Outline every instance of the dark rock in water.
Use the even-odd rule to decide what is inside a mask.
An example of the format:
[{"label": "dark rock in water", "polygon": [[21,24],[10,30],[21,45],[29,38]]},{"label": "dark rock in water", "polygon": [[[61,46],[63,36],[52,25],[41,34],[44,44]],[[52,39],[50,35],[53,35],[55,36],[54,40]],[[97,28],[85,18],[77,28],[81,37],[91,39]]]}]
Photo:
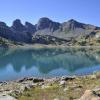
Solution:
[{"label": "dark rock in water", "polygon": [[34,84],[35,83],[40,82],[44,82],[44,79],[40,79],[37,78],[33,79]]},{"label": "dark rock in water", "polygon": [[40,82],[44,82],[44,79],[40,78],[42,79],[38,78],[32,78],[34,77],[26,78],[28,77],[18,80],[18,83],[20,83],[28,81],[33,81],[35,83]]},{"label": "dark rock in water", "polygon": [[75,77],[62,77],[62,80],[67,81],[69,80],[70,81],[75,79]]},{"label": "dark rock in water", "polygon": [[17,81],[20,82],[20,83],[28,80],[28,78],[24,78]]},{"label": "dark rock in water", "polygon": [[19,83],[27,81],[32,81],[33,79],[33,77],[27,78],[28,77],[18,80]]}]

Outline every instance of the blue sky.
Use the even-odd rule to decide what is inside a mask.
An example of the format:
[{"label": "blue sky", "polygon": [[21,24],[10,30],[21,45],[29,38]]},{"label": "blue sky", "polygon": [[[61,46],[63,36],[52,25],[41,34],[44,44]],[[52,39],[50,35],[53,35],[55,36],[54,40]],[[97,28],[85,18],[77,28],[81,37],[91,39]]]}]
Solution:
[{"label": "blue sky", "polygon": [[5,22],[9,25],[11,25],[12,21],[16,19],[21,19],[23,24],[24,24],[25,21],[28,21],[34,24],[38,22],[39,18],[44,17],[48,17],[53,20],[56,21],[62,22],[66,21],[70,19],[75,19],[81,22],[88,23],[100,26],[100,0],[0,0],[0,21],[4,21]]}]

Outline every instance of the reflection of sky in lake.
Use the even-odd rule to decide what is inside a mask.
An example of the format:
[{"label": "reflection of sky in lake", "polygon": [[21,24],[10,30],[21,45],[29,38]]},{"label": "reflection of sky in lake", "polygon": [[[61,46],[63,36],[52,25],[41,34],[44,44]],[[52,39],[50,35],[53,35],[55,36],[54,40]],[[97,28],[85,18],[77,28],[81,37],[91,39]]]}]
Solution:
[{"label": "reflection of sky in lake", "polygon": [[39,77],[53,77],[57,76],[72,75],[80,75],[89,74],[95,71],[100,71],[100,53],[99,51],[92,53],[93,52],[88,50],[82,49],[76,50],[66,48],[68,49],[45,49],[33,50],[35,49],[27,50],[6,50],[0,51],[0,80],[12,80],[25,77],[32,77],[30,76]]}]

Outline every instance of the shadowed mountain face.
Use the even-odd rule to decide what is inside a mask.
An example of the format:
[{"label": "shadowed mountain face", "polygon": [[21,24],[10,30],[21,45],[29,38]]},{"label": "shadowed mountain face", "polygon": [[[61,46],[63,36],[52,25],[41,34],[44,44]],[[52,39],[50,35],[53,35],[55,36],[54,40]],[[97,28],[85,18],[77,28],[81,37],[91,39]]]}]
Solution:
[{"label": "shadowed mountain face", "polygon": [[47,18],[40,18],[40,19],[37,25],[36,24],[37,31],[40,30],[49,29],[49,30],[51,33],[59,29],[59,28],[61,24],[56,22],[54,22],[51,20]]},{"label": "shadowed mountain face", "polygon": [[[95,51],[87,49],[71,49],[65,48],[67,49],[38,49],[20,50],[5,50],[7,49],[0,50],[0,73],[4,73],[3,74],[8,72],[8,70],[15,75],[16,75],[16,72],[19,75],[21,75],[22,72],[24,73],[22,75],[28,73],[28,71],[30,71],[29,75],[32,74],[30,75],[36,76],[38,73],[38,75],[42,76],[43,75],[47,75],[49,77],[51,75],[59,76],[58,73],[60,73],[60,75],[64,75],[79,74],[88,74],[96,70],[100,70],[100,69],[96,69],[95,65],[96,66],[100,66],[100,51]],[[37,74],[35,74],[36,70],[37,72]],[[6,70],[5,71],[5,72],[2,71]],[[8,69],[10,69],[11,67],[11,70]],[[23,71],[24,68],[24,72]],[[12,71],[13,69],[13,73]],[[10,68],[9,67],[10,65]],[[33,74],[34,72],[34,75]],[[51,73],[53,74],[50,74]]]},{"label": "shadowed mountain face", "polygon": [[81,35],[82,34],[87,35],[88,33],[88,35],[94,32],[96,34],[99,30],[100,32],[100,27],[95,27],[97,26],[87,24],[81,23],[72,19],[68,21],[63,23],[55,22],[49,19],[50,18],[43,17],[42,19],[41,17],[36,25],[32,25],[31,23],[27,22],[26,21],[24,26],[19,19],[16,19],[13,23],[11,27],[7,26],[4,22],[0,22],[0,36],[5,38],[8,39],[16,41],[30,43],[32,39],[33,36],[36,35],[46,35],[53,36],[57,38],[68,39],[66,38],[72,37],[76,37]]}]

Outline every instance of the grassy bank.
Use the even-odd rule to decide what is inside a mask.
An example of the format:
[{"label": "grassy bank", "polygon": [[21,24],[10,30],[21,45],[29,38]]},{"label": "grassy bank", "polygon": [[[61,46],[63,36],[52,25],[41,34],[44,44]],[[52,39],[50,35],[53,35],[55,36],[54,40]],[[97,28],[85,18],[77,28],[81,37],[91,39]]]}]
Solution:
[{"label": "grassy bank", "polygon": [[89,77],[84,77],[86,78],[78,78],[71,80],[69,80],[65,82],[65,85],[59,85],[59,81],[57,84],[56,82],[52,84],[53,83],[46,85],[43,89],[43,86],[34,87],[29,90],[26,90],[20,95],[18,97],[19,100],[71,100],[80,98],[83,94],[84,94],[85,90],[89,90],[93,89],[97,87],[100,87],[100,79],[93,78]]},{"label": "grassy bank", "polygon": [[[96,95],[100,96],[100,72],[96,73],[92,75],[83,76],[77,77],[64,77],[48,79],[43,79],[29,78],[25,78],[21,80],[15,81],[17,82],[9,82],[6,84],[2,85],[2,87],[0,87],[0,90],[5,89],[5,91],[11,91],[11,90],[13,91],[8,93],[8,94],[13,97],[19,100],[79,100],[79,98],[83,95],[86,90],[92,90],[90,91],[99,90],[97,91],[96,91]],[[98,100],[100,99],[95,99]],[[89,100],[91,100],[90,98]]]}]

